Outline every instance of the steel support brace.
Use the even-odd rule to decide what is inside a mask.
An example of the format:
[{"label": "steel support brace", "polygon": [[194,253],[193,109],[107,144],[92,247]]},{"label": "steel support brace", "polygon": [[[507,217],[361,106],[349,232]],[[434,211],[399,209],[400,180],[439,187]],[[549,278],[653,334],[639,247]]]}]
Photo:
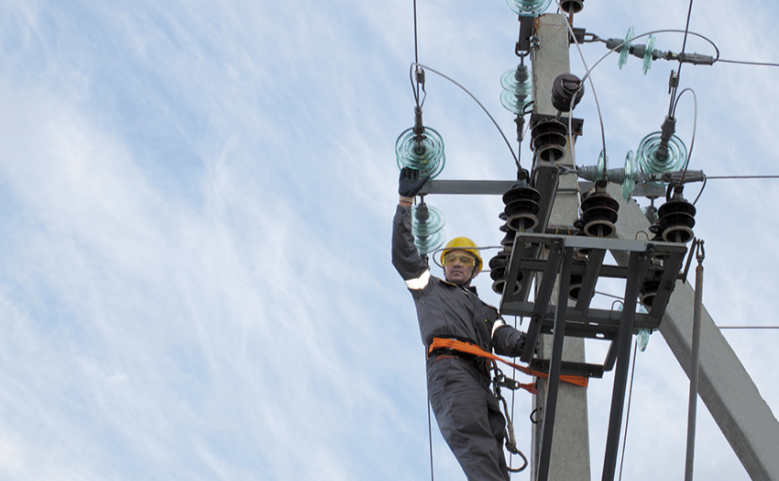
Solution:
[{"label": "steel support brace", "polygon": [[[573,254],[573,249],[568,248],[565,252],[560,280],[559,295],[555,319],[553,335],[553,344],[551,356],[546,402],[543,414],[543,426],[541,444],[541,449],[539,455],[537,481],[547,481],[549,473],[549,465],[551,456],[554,426],[560,378],[565,332],[567,304],[567,298]],[[548,279],[545,274],[544,280]]]},{"label": "steel support brace", "polygon": [[641,252],[632,252],[630,256],[629,273],[627,278],[624,302],[618,337],[616,341],[617,363],[615,373],[610,415],[603,469],[602,481],[613,481],[615,472],[625,395],[630,361],[631,341],[640,281],[645,276],[651,256]]},{"label": "steel support brace", "polygon": [[595,293],[595,289],[605,255],[606,250],[595,250],[591,251],[586,270],[582,280],[582,286],[579,293],[579,297],[575,308],[586,316],[589,309],[590,301]]},{"label": "steel support brace", "polygon": [[563,244],[560,240],[551,245],[549,254],[537,294],[530,325],[527,332],[526,342],[519,359],[524,363],[529,363],[532,359],[541,333],[542,321],[547,310],[554,287],[556,276],[559,268],[563,250]]}]

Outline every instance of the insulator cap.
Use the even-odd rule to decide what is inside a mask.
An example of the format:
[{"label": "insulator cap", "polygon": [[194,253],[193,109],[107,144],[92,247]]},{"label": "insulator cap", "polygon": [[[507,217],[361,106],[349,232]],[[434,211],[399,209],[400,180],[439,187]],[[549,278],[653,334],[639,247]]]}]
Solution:
[{"label": "insulator cap", "polygon": [[583,4],[584,0],[562,0],[560,3],[560,9],[564,12],[568,14],[575,14],[580,12],[583,8]]},{"label": "insulator cap", "polygon": [[572,74],[561,74],[553,81],[552,98],[552,104],[559,112],[571,112],[581,100],[584,94],[584,86],[581,80],[576,76]]}]

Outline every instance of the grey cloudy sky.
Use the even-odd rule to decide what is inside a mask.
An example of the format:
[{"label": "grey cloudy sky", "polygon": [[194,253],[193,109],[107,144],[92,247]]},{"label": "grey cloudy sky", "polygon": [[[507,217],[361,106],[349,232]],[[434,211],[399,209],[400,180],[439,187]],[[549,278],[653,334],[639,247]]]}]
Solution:
[{"label": "grey cloudy sky", "polygon": [[[1,480],[154,479],[385,480],[430,478],[423,354],[412,301],[389,261],[390,224],[397,198],[394,141],[413,121],[413,100],[407,72],[414,57],[412,3],[341,0],[326,2],[153,1],[71,2],[0,0],[0,455]],[[719,181],[710,181],[698,204],[696,233],[707,242],[705,303],[719,325],[778,325],[772,306],[779,263],[773,253],[779,185],[776,181]],[[718,64],[712,67],[683,67],[682,86],[695,88],[698,101],[697,135],[691,166],[712,175],[776,174],[774,69]],[[516,66],[517,18],[503,2],[447,2],[419,1],[419,60],[466,85],[511,133],[513,117],[499,105],[501,73]],[[660,335],[652,335],[647,351],[638,355],[624,478],[640,480],[682,476],[688,382]],[[503,140],[475,103],[447,82],[428,74],[425,122],[443,135],[448,161],[441,179],[513,179],[516,169]],[[620,71],[613,55],[593,71],[613,166],[661,123],[668,107],[667,78],[674,64],[659,60],[645,77],[635,57]],[[740,5],[714,0],[694,5],[690,29],[713,39],[725,59],[779,62],[772,36],[779,6],[767,0]],[[631,25],[637,32],[684,28],[687,2],[625,2],[588,0],[575,24],[602,37],[622,37]],[[727,337],[774,413],[779,408],[778,331],[727,331]],[[427,200],[445,213],[447,236],[470,235],[482,246],[499,242],[500,199],[438,197]],[[749,479],[704,407],[700,408],[696,473],[703,479]],[[611,378],[591,382],[589,402],[594,473],[600,473]],[[587,125],[576,149],[580,164],[593,164],[601,148],[594,98],[588,94],[577,111]],[[434,427],[436,479],[465,479]],[[515,407],[521,449],[528,454],[530,397],[519,396]],[[678,105],[679,134],[689,145],[694,113],[691,95]],[[680,51],[682,35],[658,35],[656,49]],[[590,65],[607,51],[600,43],[582,47]],[[487,302],[498,302],[484,275],[476,283]],[[711,46],[692,37],[687,50],[711,54]],[[572,50],[572,72],[585,72]]]}]

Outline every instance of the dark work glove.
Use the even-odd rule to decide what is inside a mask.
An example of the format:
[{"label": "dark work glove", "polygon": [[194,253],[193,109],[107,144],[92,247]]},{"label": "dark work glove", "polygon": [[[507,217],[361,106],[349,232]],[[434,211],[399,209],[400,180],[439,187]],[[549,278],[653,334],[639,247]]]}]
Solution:
[{"label": "dark work glove", "polygon": [[526,333],[522,332],[521,331],[520,335],[517,340],[515,346],[515,350],[518,354],[516,355],[521,355],[521,353],[524,347],[526,340]]},{"label": "dark work glove", "polygon": [[430,175],[425,176],[420,178],[419,171],[407,167],[401,169],[399,181],[399,186],[398,193],[403,197],[413,198],[420,192],[426,182],[430,179]]},{"label": "dark work glove", "polygon": [[[517,356],[521,355],[521,353],[525,346],[526,342],[527,334],[524,332],[520,332],[520,336],[517,340],[515,346],[516,352],[518,353]],[[536,344],[534,351],[534,355],[537,355],[539,350],[539,344]]]}]

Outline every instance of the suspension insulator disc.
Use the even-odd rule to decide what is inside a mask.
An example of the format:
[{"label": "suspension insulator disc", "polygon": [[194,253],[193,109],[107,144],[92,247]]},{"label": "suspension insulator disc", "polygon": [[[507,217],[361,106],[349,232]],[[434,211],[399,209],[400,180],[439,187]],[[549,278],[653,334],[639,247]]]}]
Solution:
[{"label": "suspension insulator disc", "polygon": [[506,0],[509,7],[513,11],[520,16],[535,17],[545,12],[551,3],[552,0]]},{"label": "suspension insulator disc", "polygon": [[628,29],[623,45],[619,48],[620,56],[619,54],[618,66],[620,70],[626,63],[628,59],[630,47],[632,43],[634,36],[634,30],[632,26]]},{"label": "suspension insulator disc", "polygon": [[601,150],[597,163],[597,176],[596,180],[605,178],[605,172],[609,169],[609,165],[608,157],[605,155],[603,150]]},{"label": "suspension insulator disc", "polygon": [[412,128],[410,128],[400,134],[395,144],[396,156],[398,168],[408,167],[420,171],[420,175],[435,178],[442,172],[445,164],[444,143],[440,134],[432,128],[426,127],[421,143],[417,142],[417,137]]},{"label": "suspension insulator disc", "polygon": [[521,66],[514,70],[509,70],[504,73],[501,78],[501,85],[504,89],[501,95],[501,103],[506,109],[515,114],[520,115],[524,113],[526,106],[532,102],[532,81],[526,66]]},{"label": "suspension insulator disc", "polygon": [[624,168],[624,178],[622,186],[623,197],[625,201],[629,201],[632,195],[632,193],[635,187],[635,180],[637,169],[637,162],[635,157],[633,151],[629,151],[626,156]]},{"label": "suspension insulator disc", "polygon": [[412,208],[412,233],[416,236],[430,236],[440,231],[445,226],[445,218],[440,210],[425,203],[422,203]]},{"label": "suspension insulator disc", "polygon": [[546,119],[538,122],[532,131],[531,136],[532,137],[531,146],[541,160],[554,163],[562,159],[565,155],[565,148],[567,144],[567,127],[562,123],[553,119]]},{"label": "suspension insulator disc", "polygon": [[652,64],[654,47],[655,43],[655,39],[654,35],[650,34],[647,41],[645,54],[643,60],[643,73],[646,75],[650,69]]},{"label": "suspension insulator disc", "polygon": [[415,237],[415,244],[420,254],[425,255],[435,251],[443,245],[445,240],[444,231],[440,231],[430,236],[425,236]]},{"label": "suspension insulator disc", "polygon": [[[664,158],[659,152],[661,144],[661,132],[657,131],[649,134],[639,144],[636,155],[638,165],[641,171],[647,174],[661,174],[665,172],[677,171],[683,169],[687,159],[687,150],[683,141],[675,135],[670,138],[668,143],[667,156]],[[654,182],[652,184],[659,186],[666,184]]]}]

